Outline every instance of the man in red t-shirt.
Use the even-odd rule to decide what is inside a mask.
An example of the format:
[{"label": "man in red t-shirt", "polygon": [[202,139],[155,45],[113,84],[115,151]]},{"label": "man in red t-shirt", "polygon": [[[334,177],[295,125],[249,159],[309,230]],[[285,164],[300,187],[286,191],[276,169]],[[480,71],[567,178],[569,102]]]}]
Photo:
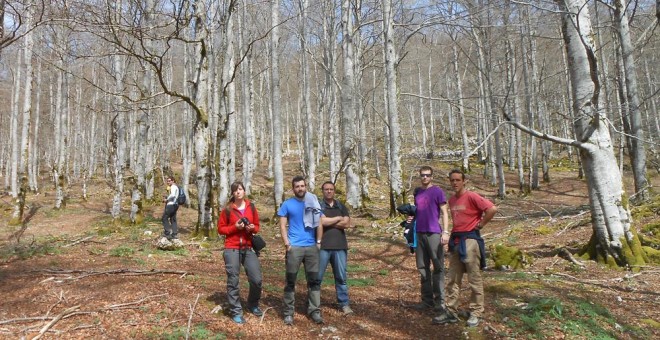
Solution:
[{"label": "man in red t-shirt", "polygon": [[480,235],[480,231],[493,217],[497,211],[493,203],[474,192],[468,191],[465,187],[465,175],[459,170],[452,170],[448,176],[455,193],[448,201],[451,213],[453,225],[451,232],[443,231],[443,243],[448,243],[450,248],[448,282],[446,289],[446,311],[433,319],[433,323],[438,324],[454,323],[458,321],[458,301],[463,274],[468,274],[468,282],[471,290],[470,309],[470,315],[467,321],[468,326],[473,327],[478,325],[484,311],[484,298],[483,281],[481,271],[485,266],[485,249],[484,242]]}]

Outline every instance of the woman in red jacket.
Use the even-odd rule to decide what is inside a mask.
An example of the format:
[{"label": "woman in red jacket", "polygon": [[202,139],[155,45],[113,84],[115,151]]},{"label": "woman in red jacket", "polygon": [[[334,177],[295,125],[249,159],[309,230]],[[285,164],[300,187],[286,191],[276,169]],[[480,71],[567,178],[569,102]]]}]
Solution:
[{"label": "woman in red jacket", "polygon": [[231,186],[231,192],[232,196],[229,203],[219,217],[218,226],[218,231],[221,235],[225,235],[225,249],[223,254],[227,277],[227,297],[233,321],[239,324],[244,323],[243,310],[240,302],[239,283],[240,265],[244,266],[249,282],[249,292],[247,302],[248,311],[257,316],[262,316],[263,312],[259,307],[262,289],[262,276],[259,259],[252,248],[252,235],[258,233],[260,229],[258,213],[254,205],[245,196],[245,189],[242,182],[234,182]]}]

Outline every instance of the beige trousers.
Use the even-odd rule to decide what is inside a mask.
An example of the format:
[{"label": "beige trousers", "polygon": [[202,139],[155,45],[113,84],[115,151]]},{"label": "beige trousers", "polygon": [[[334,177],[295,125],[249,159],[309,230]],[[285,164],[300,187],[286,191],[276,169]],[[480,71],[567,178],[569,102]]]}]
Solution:
[{"label": "beige trousers", "polygon": [[480,259],[481,257],[477,241],[472,239],[466,239],[467,263],[461,262],[457,250],[449,254],[449,268],[447,280],[446,295],[446,302],[447,310],[457,316],[461,282],[464,274],[468,274],[468,282],[471,292],[469,308],[471,315],[481,318],[484,311],[484,299],[483,280],[480,265]]}]

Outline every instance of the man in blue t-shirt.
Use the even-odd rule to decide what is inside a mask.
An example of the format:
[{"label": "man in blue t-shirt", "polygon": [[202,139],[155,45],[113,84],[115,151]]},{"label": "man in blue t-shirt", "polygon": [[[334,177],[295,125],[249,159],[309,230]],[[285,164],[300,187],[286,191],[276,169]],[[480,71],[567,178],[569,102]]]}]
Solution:
[{"label": "man in blue t-shirt", "polygon": [[286,280],[283,299],[284,305],[284,324],[293,326],[293,321],[295,298],[295,285],[301,262],[306,272],[308,291],[308,306],[307,313],[315,323],[319,324],[323,323],[320,310],[320,282],[318,278],[319,266],[319,251],[321,243],[323,216],[316,222],[306,227],[305,219],[310,220],[309,215],[321,214],[320,209],[312,207],[308,202],[314,202],[318,208],[318,199],[312,193],[307,193],[305,179],[301,176],[295,176],[292,181],[294,196],[283,202],[277,213],[280,218],[281,235],[286,251]]},{"label": "man in blue t-shirt", "polygon": [[[440,188],[432,184],[433,169],[429,166],[422,166],[419,171],[420,175],[420,187],[415,188],[414,197],[416,209],[416,229],[417,235],[416,262],[417,268],[420,274],[421,292],[421,303],[415,306],[416,309],[434,309],[439,312],[443,311],[445,307],[444,268],[444,254],[448,239],[442,238],[443,228],[448,228],[448,216],[447,201],[444,191]],[[442,217],[442,225],[438,222]],[[431,273],[431,263],[434,267]]]}]

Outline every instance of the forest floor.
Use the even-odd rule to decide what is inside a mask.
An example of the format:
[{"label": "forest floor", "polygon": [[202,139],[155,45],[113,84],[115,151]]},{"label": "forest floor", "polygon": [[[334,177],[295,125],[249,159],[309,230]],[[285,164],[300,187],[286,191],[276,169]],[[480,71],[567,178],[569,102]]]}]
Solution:
[{"label": "forest floor", "polygon": [[[149,216],[142,225],[114,227],[110,217],[111,188],[104,181],[90,182],[88,201],[80,198],[81,187],[74,185],[69,189],[70,198],[65,209],[54,210],[51,186],[44,184],[44,193],[27,197],[35,212],[24,228],[6,226],[11,213],[10,196],[0,197],[0,338],[130,339],[316,338],[345,339],[487,339],[510,338],[591,339],[647,339],[660,337],[660,267],[648,265],[639,272],[609,269],[590,260],[578,265],[557,254],[562,247],[574,254],[588,241],[592,232],[585,185],[575,171],[557,169],[552,172],[552,182],[527,196],[512,191],[504,201],[494,199],[495,190],[479,175],[474,174],[468,185],[473,190],[493,200],[499,208],[498,216],[482,231],[488,246],[503,244],[520,248],[528,255],[528,267],[515,271],[496,271],[491,260],[485,273],[486,309],[484,321],[477,327],[467,328],[464,320],[456,324],[441,326],[431,324],[434,313],[417,311],[409,307],[419,301],[419,280],[414,259],[405,245],[398,224],[402,218],[387,218],[386,188],[375,180],[372,186],[373,197],[368,210],[353,213],[355,228],[349,231],[349,288],[354,314],[345,318],[337,308],[332,276],[330,269],[322,286],[322,310],[325,323],[317,326],[305,316],[306,286],[302,275],[297,284],[295,324],[291,327],[283,325],[281,304],[284,276],[284,252],[274,219],[268,179],[255,178],[254,199],[262,217],[261,225],[268,245],[260,258],[264,276],[261,306],[266,312],[262,319],[245,312],[246,324],[237,325],[221,312],[213,313],[214,307],[225,305],[225,274],[221,241],[191,237],[197,211],[189,208],[179,209],[180,237],[187,247],[176,251],[156,250],[155,242],[161,232],[160,217],[163,207],[158,203],[146,206]],[[641,215],[635,222],[636,229],[660,218],[658,208]],[[445,169],[436,172],[435,182],[450,194]],[[469,291],[464,281],[460,305],[466,309]],[[241,295],[246,299],[248,279],[241,273]],[[509,183],[515,183],[514,174],[510,175]],[[660,184],[656,173],[654,185]]]}]

